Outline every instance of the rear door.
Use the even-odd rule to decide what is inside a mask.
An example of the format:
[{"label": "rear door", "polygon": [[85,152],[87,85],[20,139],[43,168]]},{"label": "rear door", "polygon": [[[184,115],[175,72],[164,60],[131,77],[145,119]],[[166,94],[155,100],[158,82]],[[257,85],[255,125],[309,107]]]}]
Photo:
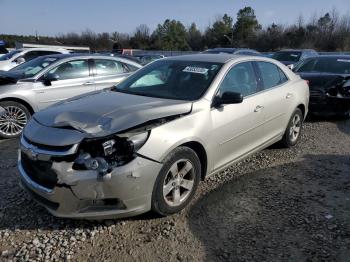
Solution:
[{"label": "rear door", "polygon": [[294,92],[289,84],[288,85],[289,80],[282,70],[275,64],[268,62],[257,61],[259,62],[253,62],[257,69],[259,81],[263,89],[260,96],[264,101],[264,116],[265,120],[264,129],[264,140],[268,141],[281,135],[285,132],[286,125],[289,120],[290,107],[294,104],[292,102],[294,98]]},{"label": "rear door", "polygon": [[131,74],[131,70],[128,65],[117,60],[109,59],[93,59],[92,61],[93,75],[93,79],[96,90],[100,90],[111,87],[117,84]]},{"label": "rear door", "polygon": [[214,157],[214,170],[218,169],[229,163],[233,160],[237,159],[255,149],[263,143],[262,139],[264,135],[264,97],[260,93],[257,77],[252,62],[242,62],[230,69],[220,85],[217,95],[221,96],[224,91],[241,93],[244,97],[243,103],[238,104],[224,105],[218,108],[212,108],[211,113],[211,118],[213,129],[210,141],[213,143],[214,151],[218,153]]},{"label": "rear door", "polygon": [[55,103],[75,96],[94,91],[95,89],[92,76],[90,74],[89,64],[87,59],[78,59],[65,62],[57,66],[52,69],[41,78],[44,80],[46,76],[50,75],[54,75],[58,77],[58,81],[52,81],[50,85],[45,85],[44,81],[36,82],[34,90],[36,94],[36,99],[38,103],[40,110],[46,107]]}]

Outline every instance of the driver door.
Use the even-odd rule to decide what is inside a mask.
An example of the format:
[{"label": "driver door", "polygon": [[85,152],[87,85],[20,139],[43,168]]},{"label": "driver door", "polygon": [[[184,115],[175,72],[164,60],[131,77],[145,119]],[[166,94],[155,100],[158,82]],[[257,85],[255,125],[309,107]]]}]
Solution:
[{"label": "driver door", "polygon": [[[74,60],[63,63],[52,69],[47,73],[43,76],[43,81],[37,82],[34,91],[36,95],[36,99],[39,109],[39,111],[53,104],[67,99],[72,97],[86,93],[93,92],[95,88],[92,76],[90,74],[89,64],[87,59],[77,59],[79,60]],[[48,78],[53,75],[56,80],[49,83],[45,83],[45,78]]]},{"label": "driver door", "polygon": [[211,120],[213,129],[210,141],[213,141],[213,148],[215,148],[214,163],[214,170],[219,169],[234,160],[238,159],[256,148],[262,143],[261,139],[264,135],[263,97],[259,95],[259,87],[256,74],[252,62],[243,62],[230,69],[220,85],[217,95],[222,95],[222,93],[227,91],[232,92],[241,93],[244,98],[242,103],[238,104],[232,104],[224,105],[218,108],[212,108],[211,113]]}]

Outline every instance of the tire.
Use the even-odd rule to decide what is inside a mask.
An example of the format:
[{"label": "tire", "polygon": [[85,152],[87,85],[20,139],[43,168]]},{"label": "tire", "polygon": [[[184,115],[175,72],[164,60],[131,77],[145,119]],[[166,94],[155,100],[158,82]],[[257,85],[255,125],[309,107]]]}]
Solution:
[{"label": "tire", "polygon": [[199,182],[201,178],[201,163],[196,153],[191,149],[187,147],[178,147],[165,158],[163,167],[160,171],[155,183],[152,195],[152,210],[162,216],[166,216],[177,213],[186,207],[193,198],[198,187]]},{"label": "tire", "polygon": [[18,137],[22,132],[25,126],[30,119],[31,115],[28,109],[23,105],[17,102],[11,101],[0,102],[0,107],[4,108],[6,112],[0,116],[0,138],[6,138],[6,139]]},{"label": "tire", "polygon": [[284,135],[281,141],[281,143],[284,147],[289,148],[295,146],[298,142],[300,138],[302,132],[303,122],[303,116],[302,112],[298,107],[294,112],[291,117]]}]

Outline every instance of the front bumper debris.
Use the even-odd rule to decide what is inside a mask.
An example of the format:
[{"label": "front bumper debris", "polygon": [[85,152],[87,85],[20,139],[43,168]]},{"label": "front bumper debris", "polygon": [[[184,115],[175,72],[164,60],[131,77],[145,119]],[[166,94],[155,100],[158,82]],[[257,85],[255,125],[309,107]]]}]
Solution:
[{"label": "front bumper debris", "polygon": [[[59,217],[87,219],[100,219],[119,218],[137,215],[151,210],[151,200],[153,188],[156,178],[163,164],[138,156],[128,164],[114,168],[110,173],[102,177],[95,171],[89,170],[79,171],[72,168],[73,162],[50,160],[48,151],[40,151],[40,155],[35,152],[33,156],[31,149],[25,148],[22,143],[22,150],[19,154],[18,165],[22,185],[38,203],[42,205],[52,214]],[[45,176],[47,173],[49,177]]]}]

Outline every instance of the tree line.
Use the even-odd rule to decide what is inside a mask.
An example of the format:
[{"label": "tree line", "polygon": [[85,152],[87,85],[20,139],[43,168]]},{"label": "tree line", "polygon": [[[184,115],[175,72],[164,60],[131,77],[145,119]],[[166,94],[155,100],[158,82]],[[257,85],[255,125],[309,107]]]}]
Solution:
[{"label": "tree line", "polygon": [[80,34],[74,33],[60,34],[54,37],[34,36],[0,35],[0,39],[6,41],[7,45],[13,47],[15,42],[33,42],[37,41],[55,44],[88,46],[93,50],[98,51],[125,48],[152,50],[193,51],[199,51],[216,47],[243,47],[252,48],[261,51],[273,51],[285,48],[312,48],[321,51],[345,51],[350,50],[350,15],[341,15],[335,10],[320,16],[315,14],[306,23],[302,15],[298,18],[296,23],[287,26],[275,23],[263,28],[257,19],[254,9],[249,6],[239,10],[235,20],[228,14],[216,18],[214,23],[201,32],[194,22],[187,27],[180,21],[167,19],[152,32],[148,26],[144,24],[137,27],[133,34],[128,34],[116,32],[110,33],[96,33],[90,30],[86,30]]}]

